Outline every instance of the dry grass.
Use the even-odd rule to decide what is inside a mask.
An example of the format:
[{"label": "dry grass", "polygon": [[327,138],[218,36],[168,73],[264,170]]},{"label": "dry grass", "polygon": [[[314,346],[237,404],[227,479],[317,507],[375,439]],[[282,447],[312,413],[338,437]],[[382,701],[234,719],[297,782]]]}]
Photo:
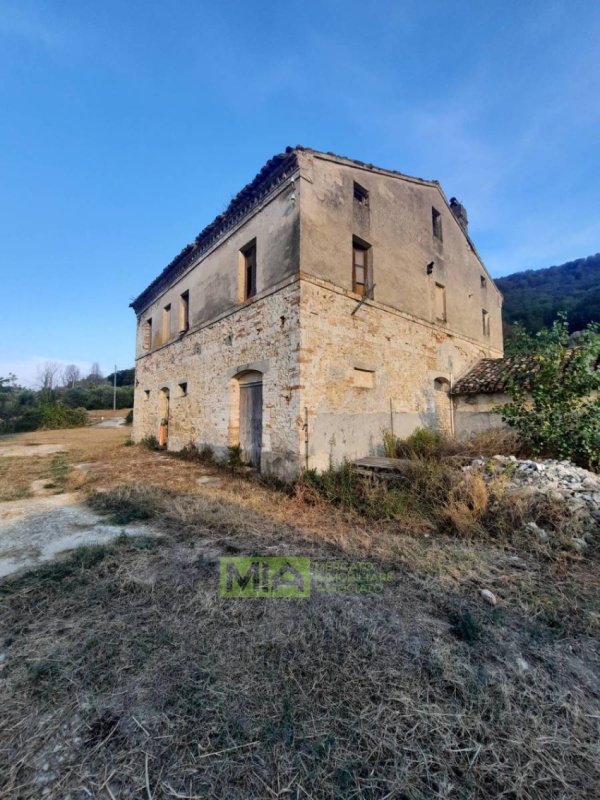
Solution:
[{"label": "dry grass", "polygon": [[[122,524],[141,517],[163,532],[163,540],[125,541],[76,553],[73,558],[0,584],[0,687],[4,732],[0,739],[0,797],[21,798],[241,798],[406,798],[412,800],[503,796],[522,800],[596,797],[600,773],[600,663],[597,547],[585,559],[561,547],[527,540],[518,532],[501,541],[488,523],[503,486],[488,486],[474,476],[457,488],[438,467],[416,465],[413,480],[419,490],[429,485],[433,507],[445,491],[448,520],[428,522],[422,506],[401,519],[367,520],[353,509],[334,508],[308,486],[291,495],[254,480],[134,447],[122,447],[128,432],[115,428],[25,435],[68,445],[67,462],[94,461],[100,466],[86,479],[92,507]],[[222,553],[303,554],[316,558],[368,558],[384,562],[396,576],[383,594],[314,596],[308,600],[224,601],[217,593],[217,558]],[[501,527],[532,514],[543,524],[563,524],[560,508],[536,508],[532,498],[519,497]],[[495,609],[481,601],[480,588],[492,588],[500,603]],[[198,477],[214,473],[221,484],[197,485]]]},{"label": "dry grass", "polygon": [[[401,574],[383,595],[314,597],[308,600],[254,602],[218,600],[216,563],[199,552],[189,529],[155,547],[140,550],[129,543],[84,556],[55,575],[51,569],[5,583],[0,617],[14,639],[5,647],[2,698],[6,735],[0,745],[0,782],[6,797],[38,797],[46,784],[54,797],[74,796],[141,797],[263,798],[274,796],[350,798],[445,798],[454,796],[534,798],[595,797],[599,773],[597,668],[600,655],[595,641],[552,636],[528,624],[517,612],[489,610],[409,574]],[[478,632],[471,645],[459,638],[465,629],[454,622],[468,619]],[[525,672],[518,659],[529,662]]]}]

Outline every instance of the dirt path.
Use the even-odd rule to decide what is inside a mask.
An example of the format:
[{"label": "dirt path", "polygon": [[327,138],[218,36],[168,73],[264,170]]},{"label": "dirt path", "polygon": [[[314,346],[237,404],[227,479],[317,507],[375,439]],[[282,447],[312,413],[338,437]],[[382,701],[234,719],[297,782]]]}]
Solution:
[{"label": "dirt path", "polygon": [[[2,481],[6,490],[14,489],[13,498],[0,503],[0,578],[31,567],[85,544],[102,544],[123,534],[130,536],[153,533],[147,525],[135,524],[124,526],[110,525],[85,505],[85,488],[101,484],[100,477],[110,461],[119,462],[127,452],[122,446],[130,431],[122,425],[125,417],[113,417],[94,427],[59,431],[44,431],[0,437],[0,464]],[[53,474],[53,462],[61,458],[60,469],[65,471],[62,475]]]},{"label": "dirt path", "polygon": [[74,493],[12,501],[0,504],[0,578],[49,560],[57,555],[85,544],[103,544],[120,535],[132,536],[141,534],[152,535],[153,531],[146,525],[139,524],[123,526],[110,525],[103,519],[81,503],[81,497]]}]

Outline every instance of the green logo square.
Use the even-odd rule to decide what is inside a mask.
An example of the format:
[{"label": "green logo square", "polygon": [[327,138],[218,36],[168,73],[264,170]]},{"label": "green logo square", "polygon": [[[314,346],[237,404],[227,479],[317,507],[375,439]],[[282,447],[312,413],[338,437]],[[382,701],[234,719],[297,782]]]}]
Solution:
[{"label": "green logo square", "polygon": [[309,598],[311,588],[310,559],[306,557],[279,556],[275,557],[247,556],[242,557],[220,557],[220,573],[219,588],[221,598]]}]

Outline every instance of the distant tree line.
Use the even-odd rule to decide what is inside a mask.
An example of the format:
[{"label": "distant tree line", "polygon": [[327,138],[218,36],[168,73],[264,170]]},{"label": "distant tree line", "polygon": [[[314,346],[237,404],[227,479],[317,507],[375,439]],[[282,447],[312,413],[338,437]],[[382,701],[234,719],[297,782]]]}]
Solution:
[{"label": "distant tree line", "polygon": [[[30,389],[19,386],[13,374],[0,378],[0,433],[52,428],[74,427],[87,424],[87,409],[111,409],[113,405],[113,387],[114,373],[104,377],[98,363],[94,363],[87,375],[82,375],[79,368],[72,364],[63,368],[55,362],[47,361],[38,368],[37,381],[38,389]],[[116,371],[116,405],[118,409],[133,407],[134,368]]]},{"label": "distant tree line", "polygon": [[550,268],[520,272],[495,280],[496,284],[504,296],[505,334],[512,339],[514,324],[518,323],[531,334],[551,326],[559,313],[566,312],[569,332],[583,331],[589,323],[600,322],[600,253]]}]

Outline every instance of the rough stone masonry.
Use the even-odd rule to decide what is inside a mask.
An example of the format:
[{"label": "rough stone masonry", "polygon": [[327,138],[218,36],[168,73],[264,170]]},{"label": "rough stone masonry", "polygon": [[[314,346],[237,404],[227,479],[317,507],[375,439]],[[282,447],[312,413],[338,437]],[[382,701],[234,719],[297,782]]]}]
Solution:
[{"label": "rough stone masonry", "polygon": [[132,303],[137,319],[134,440],[149,436],[163,437],[169,449],[179,449],[190,443],[224,455],[228,447],[240,444],[243,456],[264,471],[289,479],[304,467],[322,469],[343,459],[382,454],[384,430],[406,436],[419,425],[455,432],[451,385],[481,359],[502,357],[501,297],[470,239],[463,217],[457,218],[437,182],[419,179],[332,154],[295,147],[271,159],[225,211],[197,236]]}]

